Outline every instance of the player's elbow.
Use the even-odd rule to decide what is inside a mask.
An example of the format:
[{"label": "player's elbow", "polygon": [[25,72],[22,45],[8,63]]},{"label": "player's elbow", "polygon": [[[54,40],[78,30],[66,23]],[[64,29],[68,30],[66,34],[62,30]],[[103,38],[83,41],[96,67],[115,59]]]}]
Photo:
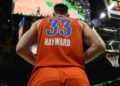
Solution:
[{"label": "player's elbow", "polygon": [[22,53],[24,50],[24,48],[19,46],[18,44],[16,47],[16,52],[18,55]]},{"label": "player's elbow", "polygon": [[106,48],[106,46],[104,42],[100,42],[96,44],[96,45],[99,50],[99,52],[104,53]]},{"label": "player's elbow", "polygon": [[16,48],[16,52],[18,55],[21,51],[21,49],[17,47]]}]

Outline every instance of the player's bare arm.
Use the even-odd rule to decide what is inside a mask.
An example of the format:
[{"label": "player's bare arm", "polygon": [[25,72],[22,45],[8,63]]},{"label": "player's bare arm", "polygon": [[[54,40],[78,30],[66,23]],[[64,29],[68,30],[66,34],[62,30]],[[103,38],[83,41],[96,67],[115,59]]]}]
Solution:
[{"label": "player's bare arm", "polygon": [[37,39],[37,29],[40,22],[40,21],[41,20],[37,21],[36,22],[32,24],[31,28],[25,33],[19,41],[16,47],[16,51],[18,55],[22,57],[24,60],[33,65],[35,64],[35,55],[31,52],[29,47],[35,43]]},{"label": "player's bare arm", "polygon": [[89,27],[86,23],[82,22],[81,21],[82,25],[82,28],[84,28],[84,40],[85,42],[89,47],[84,53],[86,61],[84,62],[87,63],[88,63],[96,58],[96,57],[104,52],[106,47],[104,42],[95,30],[90,29]]}]

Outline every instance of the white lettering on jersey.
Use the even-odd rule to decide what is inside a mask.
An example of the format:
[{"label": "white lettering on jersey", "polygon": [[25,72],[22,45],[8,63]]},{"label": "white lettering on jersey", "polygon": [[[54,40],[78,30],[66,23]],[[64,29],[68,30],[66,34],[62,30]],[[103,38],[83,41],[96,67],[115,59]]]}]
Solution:
[{"label": "white lettering on jersey", "polygon": [[70,39],[62,38],[45,38],[44,45],[48,45],[51,46],[55,45],[66,46],[70,46]]}]

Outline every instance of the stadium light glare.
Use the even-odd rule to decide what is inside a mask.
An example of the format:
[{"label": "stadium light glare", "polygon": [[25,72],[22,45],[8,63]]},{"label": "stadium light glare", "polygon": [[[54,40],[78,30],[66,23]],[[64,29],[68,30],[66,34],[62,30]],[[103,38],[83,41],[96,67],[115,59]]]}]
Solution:
[{"label": "stadium light glare", "polygon": [[112,4],[108,6],[108,10],[111,10],[115,5],[116,4]]},{"label": "stadium light glare", "polygon": [[105,13],[101,13],[100,15],[100,19],[101,19],[105,18],[106,14]]}]

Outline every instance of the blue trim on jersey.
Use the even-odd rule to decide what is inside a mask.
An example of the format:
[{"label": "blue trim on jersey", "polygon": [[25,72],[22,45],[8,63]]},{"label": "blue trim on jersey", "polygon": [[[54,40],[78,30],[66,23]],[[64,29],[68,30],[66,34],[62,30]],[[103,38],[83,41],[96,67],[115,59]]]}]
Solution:
[{"label": "blue trim on jersey", "polygon": [[56,18],[66,18],[68,16],[56,16]]}]

